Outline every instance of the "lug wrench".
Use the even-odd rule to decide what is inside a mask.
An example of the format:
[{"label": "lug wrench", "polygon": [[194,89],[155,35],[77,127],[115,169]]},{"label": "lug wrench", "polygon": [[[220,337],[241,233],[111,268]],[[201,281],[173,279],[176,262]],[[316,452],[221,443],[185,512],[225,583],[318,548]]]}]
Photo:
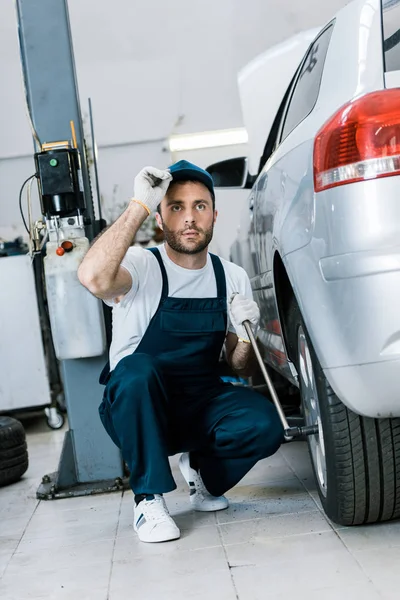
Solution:
[{"label": "lug wrench", "polygon": [[243,321],[243,325],[250,340],[250,342],[255,353],[261,370],[267,385],[273,401],[284,429],[284,436],[286,441],[290,441],[298,437],[318,434],[318,425],[311,425],[300,427],[289,427],[288,423],[277,394],[271,379],[266,368],[260,352],[249,321]]}]

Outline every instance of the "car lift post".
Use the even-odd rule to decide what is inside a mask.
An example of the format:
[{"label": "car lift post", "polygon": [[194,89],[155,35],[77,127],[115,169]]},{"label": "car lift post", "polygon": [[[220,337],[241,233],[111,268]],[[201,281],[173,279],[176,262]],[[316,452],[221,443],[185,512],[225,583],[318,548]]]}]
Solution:
[{"label": "car lift post", "polygon": [[[67,0],[16,0],[17,15],[22,67],[26,91],[26,97],[33,128],[37,136],[36,150],[40,150],[39,143],[71,139],[70,120],[75,124],[77,145],[81,156],[84,193],[86,207],[85,218],[86,234],[89,239],[93,238],[95,230],[95,218],[85,148],[68,11]],[[57,472],[43,477],[42,484],[36,493],[40,499],[48,499],[96,493],[121,489],[123,473],[123,463],[120,452],[111,441],[101,425],[98,413],[98,406],[101,401],[103,389],[98,382],[98,376],[107,359],[105,355],[101,357],[61,361],[61,369],[70,429],[65,435],[63,447]]]}]

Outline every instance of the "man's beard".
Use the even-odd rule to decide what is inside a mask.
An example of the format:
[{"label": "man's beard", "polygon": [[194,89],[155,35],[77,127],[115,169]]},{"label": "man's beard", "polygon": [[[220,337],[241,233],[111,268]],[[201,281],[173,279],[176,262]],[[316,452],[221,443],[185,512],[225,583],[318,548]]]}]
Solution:
[{"label": "man's beard", "polygon": [[[193,225],[185,229],[176,231],[170,231],[163,221],[163,229],[165,237],[165,240],[174,251],[184,254],[192,255],[197,254],[205,250],[211,241],[213,236],[213,224],[206,230],[200,228]],[[190,247],[185,246],[181,239],[180,239],[183,233],[189,230],[193,230],[199,233],[202,237],[195,245],[191,244]]]}]

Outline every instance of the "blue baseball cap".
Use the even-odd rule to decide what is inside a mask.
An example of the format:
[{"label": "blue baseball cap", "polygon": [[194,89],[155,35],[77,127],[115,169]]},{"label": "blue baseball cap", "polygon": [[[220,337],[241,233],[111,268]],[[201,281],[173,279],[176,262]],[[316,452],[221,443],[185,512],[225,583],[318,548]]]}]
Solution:
[{"label": "blue baseball cap", "polygon": [[184,160],[180,160],[168,168],[172,176],[172,181],[197,181],[205,185],[210,192],[214,200],[215,196],[213,180],[209,173],[191,162]]}]

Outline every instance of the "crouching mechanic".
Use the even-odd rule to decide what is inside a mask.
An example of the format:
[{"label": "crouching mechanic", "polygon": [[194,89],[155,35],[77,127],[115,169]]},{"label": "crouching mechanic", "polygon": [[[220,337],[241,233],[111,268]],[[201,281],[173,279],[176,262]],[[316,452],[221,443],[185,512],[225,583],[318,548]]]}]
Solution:
[{"label": "crouching mechanic", "polygon": [[[259,309],[253,300],[249,279],[243,269],[208,252],[217,215],[212,178],[207,172],[186,161],[180,161],[164,172],[152,167],[144,168],[135,179],[134,196],[124,213],[91,246],[79,269],[79,280],[95,295],[113,306],[113,333],[109,365],[102,374],[101,381],[106,387],[99,413],[105,428],[121,451],[130,471],[130,482],[134,495],[134,529],[143,542],[159,542],[179,538],[180,531],[168,512],[163,496],[176,488],[168,457],[181,451],[179,466],[189,488],[192,507],[200,511],[214,511],[228,508],[228,500],[222,495],[237,483],[258,461],[275,453],[283,439],[283,430],[274,406],[263,396],[250,389],[225,383],[218,376],[219,360],[224,343],[228,362],[237,373],[245,375],[253,359],[253,351],[242,323],[249,319],[255,332],[259,319]],[[151,250],[130,246],[139,228],[151,212],[156,210],[156,220],[165,233],[165,244]]]}]

